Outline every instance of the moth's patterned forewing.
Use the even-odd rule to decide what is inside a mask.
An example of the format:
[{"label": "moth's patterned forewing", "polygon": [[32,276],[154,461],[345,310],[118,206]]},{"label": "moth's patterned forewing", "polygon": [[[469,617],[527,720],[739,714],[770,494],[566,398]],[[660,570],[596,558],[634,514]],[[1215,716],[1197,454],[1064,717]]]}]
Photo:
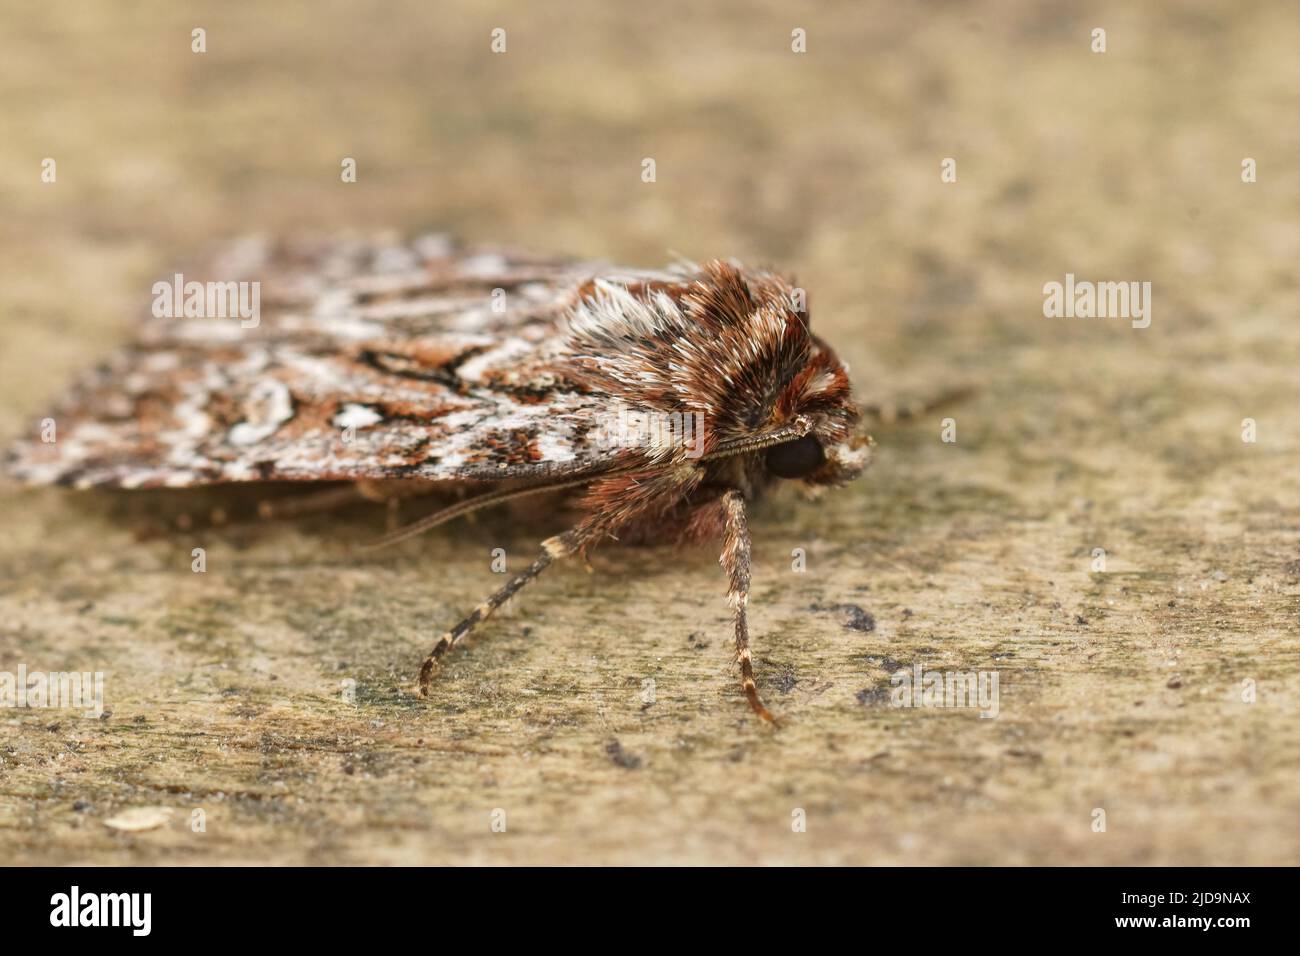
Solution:
[{"label": "moth's patterned forewing", "polygon": [[[195,281],[259,281],[261,313],[256,327],[244,327],[236,317],[149,317],[138,340],[86,376],[53,416],[58,441],[47,444],[34,437],[11,450],[7,470],[23,481],[86,487],[187,487],[223,482],[290,480],[521,478],[595,468],[619,452],[588,440],[591,420],[604,411],[607,397],[578,389],[555,368],[556,328],[585,282],[614,271],[600,263],[526,257],[502,252],[457,252],[435,236],[411,243],[242,243],[183,277]],[[668,276],[625,271],[628,281]]]}]

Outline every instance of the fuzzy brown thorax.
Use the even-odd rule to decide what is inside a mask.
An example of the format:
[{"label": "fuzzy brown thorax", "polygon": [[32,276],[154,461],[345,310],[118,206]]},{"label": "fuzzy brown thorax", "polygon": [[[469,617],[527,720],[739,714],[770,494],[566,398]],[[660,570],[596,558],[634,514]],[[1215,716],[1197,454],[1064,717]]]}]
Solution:
[{"label": "fuzzy brown thorax", "polygon": [[853,479],[867,464],[869,445],[853,433],[858,417],[846,369],[828,346],[810,332],[807,314],[795,309],[796,289],[782,277],[715,260],[689,272],[678,282],[617,283],[597,280],[585,286],[571,313],[564,362],[580,387],[642,412],[646,419],[703,421],[702,447],[664,439],[665,428],[628,454],[642,457],[645,469],[595,482],[585,500],[594,524],[610,535],[631,522],[668,519],[691,507],[705,507],[729,488],[754,499],[772,482],[790,478],[812,485],[835,485]]}]

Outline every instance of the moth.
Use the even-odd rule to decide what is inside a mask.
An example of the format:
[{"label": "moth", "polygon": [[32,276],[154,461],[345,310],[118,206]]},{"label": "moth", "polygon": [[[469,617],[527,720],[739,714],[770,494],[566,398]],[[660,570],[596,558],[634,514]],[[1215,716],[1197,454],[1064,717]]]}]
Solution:
[{"label": "moth", "polygon": [[[180,275],[160,285],[166,300],[145,323],[137,340],[85,377],[44,425],[51,432],[20,441],[7,453],[6,470],[23,481],[76,487],[179,488],[251,482],[306,482],[323,490],[261,508],[266,515],[297,513],[354,498],[389,500],[415,494],[451,493],[459,499],[376,542],[390,544],[477,509],[548,491],[564,491],[580,516],[568,530],[542,541],[537,559],[437,639],[419,671],[419,693],[427,695],[443,657],[550,565],[616,539],[708,541],[720,545],[742,692],[758,717],[773,720],[756,687],[747,622],[751,551],[748,511],[773,485],[842,486],[869,464],[873,440],[862,434],[846,368],[829,345],[812,333],[800,290],[773,272],[721,260],[651,271],[492,249],[462,250],[440,235],[405,241],[388,238],[239,242],[226,248],[202,269],[203,283]],[[222,295],[254,282],[258,315],[221,309]]]}]

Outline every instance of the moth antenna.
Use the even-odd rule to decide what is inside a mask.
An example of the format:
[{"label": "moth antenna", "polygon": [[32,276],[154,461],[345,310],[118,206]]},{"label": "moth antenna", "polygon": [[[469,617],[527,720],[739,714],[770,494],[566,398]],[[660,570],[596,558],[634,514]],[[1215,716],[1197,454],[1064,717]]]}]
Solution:
[{"label": "moth antenna", "polygon": [[973,386],[962,385],[941,392],[927,399],[893,402],[868,403],[859,405],[858,410],[864,419],[886,426],[913,421],[924,415],[943,407],[967,399],[978,390]]},{"label": "moth antenna", "polygon": [[457,517],[508,501],[539,493],[587,484],[601,476],[596,474],[570,480],[527,487],[492,491],[456,503],[360,546],[356,550],[360,553],[366,553],[382,549],[419,535]]},{"label": "moth antenna", "polygon": [[728,442],[722,443],[713,451],[701,458],[703,462],[759,450],[805,436],[811,431],[812,421],[801,414],[789,423],[770,432],[747,436]]}]

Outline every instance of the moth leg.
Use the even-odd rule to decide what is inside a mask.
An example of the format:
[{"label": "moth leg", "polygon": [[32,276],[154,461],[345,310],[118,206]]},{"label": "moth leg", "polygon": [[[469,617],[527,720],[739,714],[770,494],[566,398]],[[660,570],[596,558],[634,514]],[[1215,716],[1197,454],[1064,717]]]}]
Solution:
[{"label": "moth leg", "polygon": [[313,513],[332,510],[339,507],[365,500],[362,494],[354,484],[312,491],[278,500],[264,499],[257,504],[257,516],[263,520],[272,520],[294,518]]},{"label": "moth leg", "polygon": [[352,485],[312,490],[278,499],[262,499],[255,504],[255,515],[248,513],[246,508],[233,515],[223,507],[213,507],[205,514],[182,513],[170,519],[176,530],[185,531],[243,524],[256,520],[266,521],[287,519],[322,511],[327,511],[363,500],[361,496]]},{"label": "moth leg", "polygon": [[743,495],[737,490],[729,490],[721,498],[725,515],[724,542],[720,563],[728,575],[729,583],[727,600],[733,612],[735,627],[735,651],[741,674],[743,690],[753,712],[765,721],[775,724],[775,719],[760,699],[755,683],[749,641],[747,618],[747,603],[750,583],[751,541],[748,529]]},{"label": "moth leg", "polygon": [[430,495],[435,492],[436,483],[404,480],[360,479],[351,484],[337,488],[331,488],[282,500],[259,502],[258,515],[264,519],[290,518],[332,509],[345,505],[363,502],[373,502],[385,505],[387,531],[391,533],[400,526],[401,502],[407,499]]},{"label": "moth leg", "polygon": [[537,577],[555,560],[569,556],[579,549],[582,538],[575,530],[547,539],[542,544],[542,552],[531,565],[484,601],[469,615],[442,635],[422,665],[419,677],[420,696],[427,696],[432,679],[440,664],[440,659],[516,593]]}]

